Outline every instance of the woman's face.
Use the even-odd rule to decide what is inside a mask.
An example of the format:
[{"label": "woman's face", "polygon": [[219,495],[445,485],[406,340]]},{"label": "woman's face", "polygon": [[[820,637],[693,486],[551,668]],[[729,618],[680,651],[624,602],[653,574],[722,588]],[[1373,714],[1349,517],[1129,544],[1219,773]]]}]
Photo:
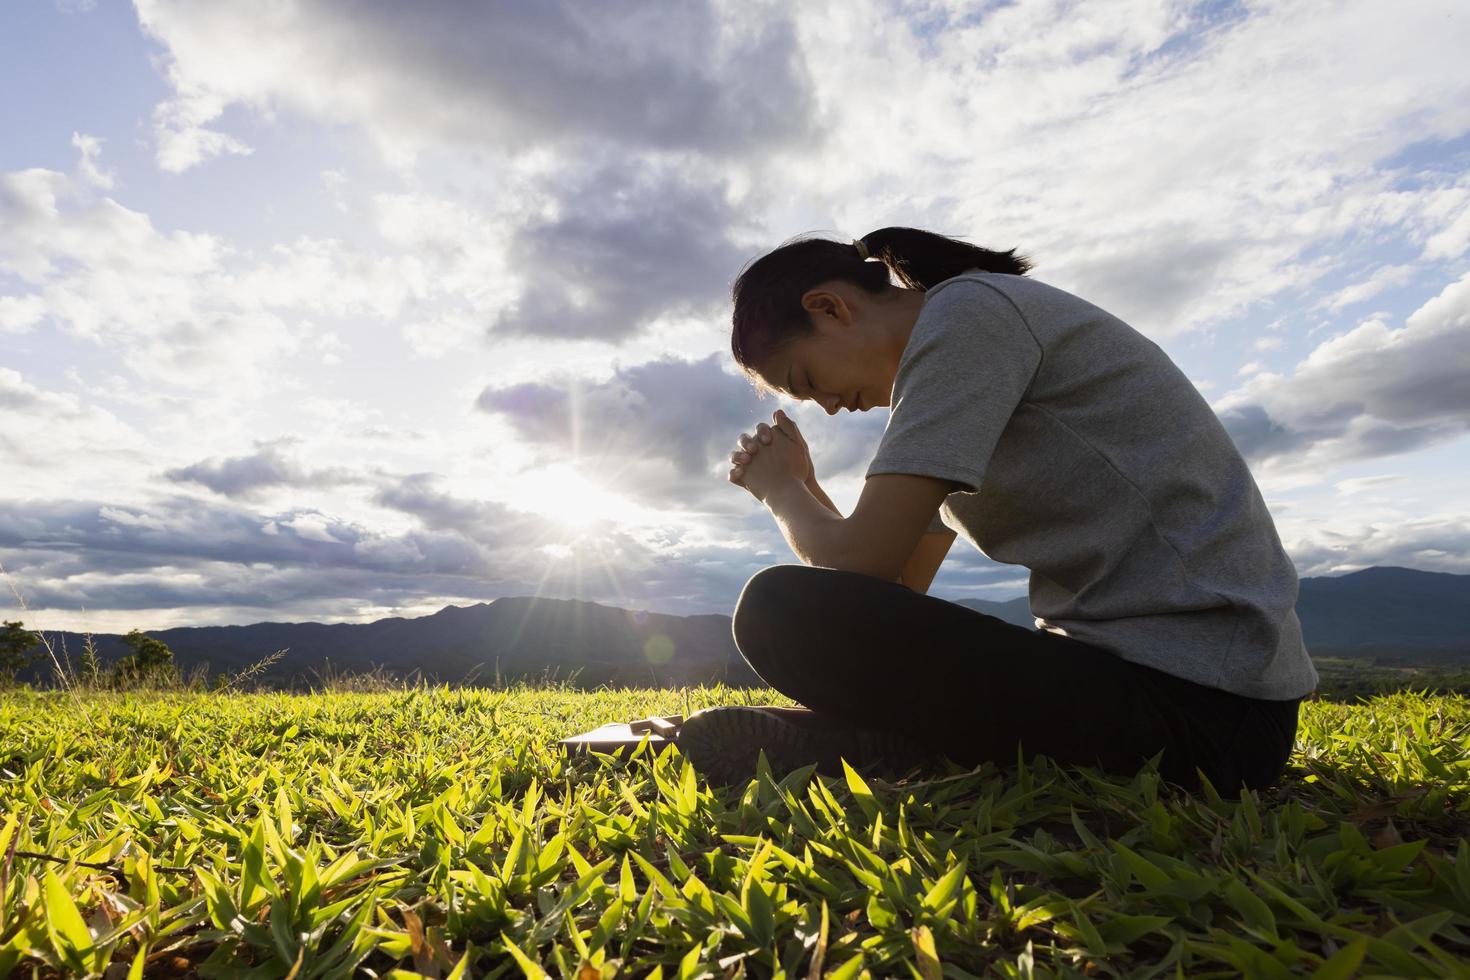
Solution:
[{"label": "woman's face", "polygon": [[814,314],[816,330],[771,355],[757,370],[766,383],[799,400],[811,400],[822,406],[830,416],[842,410],[862,411],[889,404],[897,364],[890,367],[883,347],[871,330],[864,327],[861,319],[844,322],[836,317]]}]

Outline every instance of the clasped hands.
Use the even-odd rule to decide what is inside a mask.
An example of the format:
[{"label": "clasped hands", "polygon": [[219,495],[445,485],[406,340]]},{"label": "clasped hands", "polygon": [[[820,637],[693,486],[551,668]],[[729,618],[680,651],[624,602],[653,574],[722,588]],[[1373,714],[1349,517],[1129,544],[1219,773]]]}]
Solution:
[{"label": "clasped hands", "polygon": [[753,434],[742,433],[738,440],[741,448],[731,453],[730,459],[733,464],[728,476],[729,482],[745,488],[763,503],[771,492],[787,482],[807,483],[813,474],[809,448],[796,425],[782,409],[773,413],[774,426],[761,421]]}]

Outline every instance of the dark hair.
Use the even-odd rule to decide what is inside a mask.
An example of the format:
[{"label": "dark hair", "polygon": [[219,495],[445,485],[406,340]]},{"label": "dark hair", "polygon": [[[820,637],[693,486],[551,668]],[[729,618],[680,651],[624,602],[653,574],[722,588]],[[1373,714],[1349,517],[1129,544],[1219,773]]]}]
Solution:
[{"label": "dark hair", "polygon": [[943,281],[973,269],[1024,276],[1031,267],[1029,260],[1016,254],[1015,248],[1001,253],[938,234],[908,227],[888,227],[868,233],[861,239],[874,261],[865,261],[854,244],[800,235],[757,259],[743,270],[732,287],[733,312],[732,351],[736,362],[759,384],[754,366],[789,343],[813,332],[814,326],[800,299],[809,289],[823,282],[838,280],[852,283],[872,294],[882,294],[892,287],[892,279],[910,289],[926,290]]}]

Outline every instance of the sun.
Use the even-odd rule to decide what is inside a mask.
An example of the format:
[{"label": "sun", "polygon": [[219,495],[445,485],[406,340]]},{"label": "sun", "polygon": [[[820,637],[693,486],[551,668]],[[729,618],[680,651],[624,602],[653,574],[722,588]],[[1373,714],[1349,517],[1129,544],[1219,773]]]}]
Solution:
[{"label": "sun", "polygon": [[516,478],[513,497],[506,502],[518,509],[546,517],[569,532],[582,532],[595,525],[610,523],[620,525],[640,523],[647,518],[645,510],[604,486],[588,478],[570,464],[561,463],[522,473]]}]

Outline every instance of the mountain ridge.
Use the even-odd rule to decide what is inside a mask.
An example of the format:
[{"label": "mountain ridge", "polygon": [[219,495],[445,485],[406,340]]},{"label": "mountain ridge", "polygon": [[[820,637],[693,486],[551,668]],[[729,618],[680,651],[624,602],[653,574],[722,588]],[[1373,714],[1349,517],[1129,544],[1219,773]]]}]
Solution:
[{"label": "mountain ridge", "polygon": [[[145,632],[169,645],[183,671],[206,663],[212,673],[240,671],[280,648],[289,652],[266,676],[297,686],[309,682],[309,674],[331,668],[351,673],[379,668],[402,674],[418,671],[443,682],[490,676],[506,679],[578,671],[579,684],[681,685],[721,681],[737,686],[763,683],[734,647],[730,616],[714,613],[681,616],[612,606],[590,600],[511,596],[462,606],[450,605],[420,617],[389,617],[367,623],[267,622],[227,626],[188,626]],[[1470,659],[1470,575],[1376,565],[1341,576],[1302,578],[1297,608],[1308,647],[1314,655],[1386,658],[1424,653],[1435,659]],[[979,599],[946,600],[1024,627],[1035,628],[1025,596],[999,602]],[[104,665],[126,653],[117,634],[92,636]],[[72,662],[85,640],[81,633],[47,633]],[[19,679],[39,681],[53,674],[49,662],[22,671]]]}]

